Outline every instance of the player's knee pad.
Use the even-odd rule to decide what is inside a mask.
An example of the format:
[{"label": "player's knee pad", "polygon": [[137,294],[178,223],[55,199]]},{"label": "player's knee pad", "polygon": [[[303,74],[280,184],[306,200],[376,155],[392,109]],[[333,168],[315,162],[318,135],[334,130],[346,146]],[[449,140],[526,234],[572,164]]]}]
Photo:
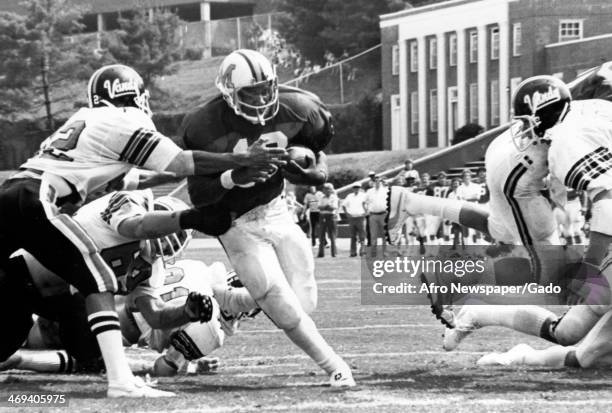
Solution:
[{"label": "player's knee pad", "polygon": [[272,287],[263,298],[257,301],[260,307],[276,325],[279,329],[288,330],[294,328],[300,323],[304,311],[292,289],[286,288]]},{"label": "player's knee pad", "polygon": [[194,322],[189,324],[184,328],[173,333],[170,339],[170,344],[184,356],[188,360],[196,360],[209,354],[216,349],[222,346],[224,342],[225,335],[216,317],[207,323],[200,323]]},{"label": "player's knee pad", "polygon": [[573,345],[581,341],[597,322],[600,317],[591,307],[584,305],[571,307],[563,316],[561,316],[556,322],[552,329],[554,337],[558,343],[564,346]]}]

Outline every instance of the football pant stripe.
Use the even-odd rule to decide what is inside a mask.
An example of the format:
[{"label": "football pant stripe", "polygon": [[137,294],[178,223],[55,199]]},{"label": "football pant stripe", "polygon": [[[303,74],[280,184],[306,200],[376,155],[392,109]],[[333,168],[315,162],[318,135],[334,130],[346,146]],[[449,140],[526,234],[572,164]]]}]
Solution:
[{"label": "football pant stripe", "polygon": [[51,223],[77,247],[81,252],[85,262],[95,280],[100,293],[108,291],[113,292],[117,290],[117,283],[113,272],[99,254],[99,250],[97,246],[84,229],[75,221],[64,213],[50,219]]},{"label": "football pant stripe", "polygon": [[522,243],[525,247],[530,257],[535,280],[537,282],[539,282],[541,274],[541,263],[533,244],[533,239],[529,233],[529,229],[527,225],[519,205],[514,196],[517,184],[520,179],[528,169],[526,166],[521,163],[514,168],[510,174],[504,186],[504,194],[511,208],[513,215]]}]

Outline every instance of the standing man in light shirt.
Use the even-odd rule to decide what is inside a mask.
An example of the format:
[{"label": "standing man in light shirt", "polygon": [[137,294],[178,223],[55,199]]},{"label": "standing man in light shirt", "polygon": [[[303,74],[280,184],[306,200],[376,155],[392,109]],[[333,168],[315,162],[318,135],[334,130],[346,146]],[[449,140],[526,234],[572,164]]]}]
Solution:
[{"label": "standing man in light shirt", "polygon": [[472,173],[469,169],[465,169],[462,174],[462,183],[457,190],[457,194],[458,198],[464,200],[472,202],[477,202],[480,198],[482,190],[482,186],[472,181]]},{"label": "standing man in light shirt", "polygon": [[330,240],[331,252],[332,257],[336,257],[336,243],[337,221],[337,215],[339,207],[339,203],[338,198],[335,192],[333,184],[329,183],[325,183],[323,186],[323,196],[319,201],[320,224],[319,229],[319,250],[318,257],[320,258],[324,257],[325,243],[325,234],[327,234]]},{"label": "standing man in light shirt", "polygon": [[316,239],[319,233],[318,228],[320,218],[318,204],[319,206],[319,201],[323,195],[319,190],[318,192],[315,186],[310,186],[308,192],[304,197],[303,202],[304,206],[307,210],[307,212],[310,224],[310,236],[313,248],[316,244]]},{"label": "standing man in light shirt", "polygon": [[382,238],[383,252],[384,252],[386,242],[385,235],[385,220],[387,196],[387,188],[383,185],[380,176],[374,176],[374,186],[367,191],[366,194],[367,210],[369,214],[368,219],[370,231],[370,236],[371,256],[376,257],[376,249],[378,238]]},{"label": "standing man in light shirt", "polygon": [[350,256],[353,257],[357,256],[357,237],[359,240],[359,254],[364,255],[365,225],[367,210],[367,203],[366,194],[361,191],[360,185],[354,184],[352,188],[354,191],[347,195],[343,202],[342,207],[347,215],[348,219],[351,240],[350,249]]}]

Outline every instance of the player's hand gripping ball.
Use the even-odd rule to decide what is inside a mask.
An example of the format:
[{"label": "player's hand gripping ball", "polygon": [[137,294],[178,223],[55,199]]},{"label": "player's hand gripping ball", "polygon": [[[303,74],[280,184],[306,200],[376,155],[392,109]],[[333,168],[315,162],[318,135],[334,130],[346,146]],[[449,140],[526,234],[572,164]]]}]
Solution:
[{"label": "player's hand gripping ball", "polygon": [[302,146],[293,146],[286,149],[289,155],[288,164],[284,167],[288,172],[293,173],[301,173],[293,164],[292,166],[292,161],[296,163],[300,168],[307,169],[316,162],[316,157],[312,150],[306,147]]}]

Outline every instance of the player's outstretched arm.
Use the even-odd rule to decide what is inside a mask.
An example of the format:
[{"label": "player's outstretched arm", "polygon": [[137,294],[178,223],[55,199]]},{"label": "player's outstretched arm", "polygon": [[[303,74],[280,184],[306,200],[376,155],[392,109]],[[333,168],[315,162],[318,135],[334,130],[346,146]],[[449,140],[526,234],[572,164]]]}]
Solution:
[{"label": "player's outstretched arm", "polygon": [[143,295],[135,299],[135,303],[139,311],[150,326],[154,329],[167,329],[176,328],[192,322],[207,322],[211,320],[213,312],[213,306],[212,299],[208,296],[193,292],[189,294],[185,303],[180,305],[171,305],[158,298]]},{"label": "player's outstretched arm", "polygon": [[181,151],[170,163],[164,171],[174,173],[178,176],[206,175],[242,167],[267,170],[273,165],[278,166],[282,166],[286,164],[287,153],[285,149],[274,147],[267,147],[268,142],[264,139],[259,139],[249,147],[247,151],[242,153],[215,153],[197,150],[191,151]]}]

